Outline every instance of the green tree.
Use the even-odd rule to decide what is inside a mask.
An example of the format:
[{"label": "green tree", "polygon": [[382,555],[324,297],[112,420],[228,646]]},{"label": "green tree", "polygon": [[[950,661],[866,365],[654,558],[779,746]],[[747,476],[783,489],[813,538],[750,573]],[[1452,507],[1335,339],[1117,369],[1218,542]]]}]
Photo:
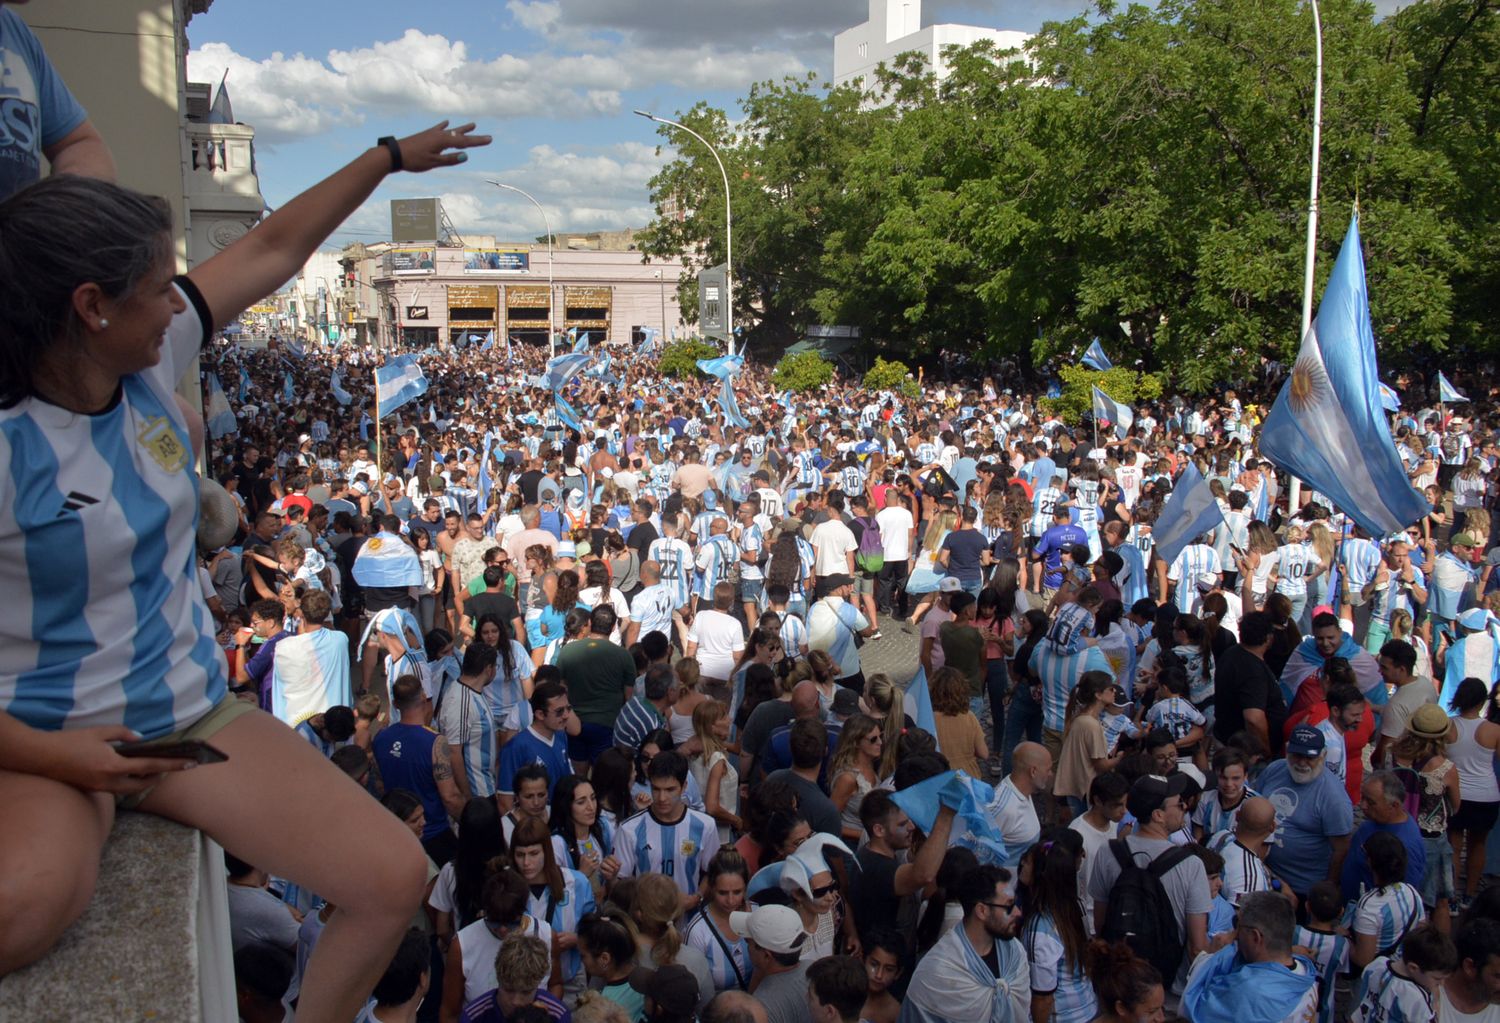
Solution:
[{"label": "green tree", "polygon": [[1097,387],[1114,400],[1127,405],[1158,400],[1163,392],[1163,380],[1161,374],[1143,373],[1120,367],[1100,372],[1080,365],[1063,367],[1058,371],[1063,387],[1058,398],[1043,398],[1038,402],[1045,411],[1059,415],[1067,424],[1076,425],[1093,406],[1093,386]]},{"label": "green tree", "polygon": [[785,355],[772,370],[772,383],[778,389],[788,389],[798,393],[819,388],[830,382],[835,374],[835,367],[815,352],[805,351],[798,353]]},{"label": "green tree", "polygon": [[697,365],[698,360],[713,358],[721,354],[719,348],[712,344],[697,338],[687,338],[670,342],[663,347],[658,366],[661,373],[676,378],[703,376]]},{"label": "green tree", "polygon": [[889,360],[878,356],[872,366],[865,374],[862,380],[862,387],[868,391],[893,391],[909,397],[917,397],[920,393],[920,387],[912,377],[910,369],[904,362],[897,360]]}]

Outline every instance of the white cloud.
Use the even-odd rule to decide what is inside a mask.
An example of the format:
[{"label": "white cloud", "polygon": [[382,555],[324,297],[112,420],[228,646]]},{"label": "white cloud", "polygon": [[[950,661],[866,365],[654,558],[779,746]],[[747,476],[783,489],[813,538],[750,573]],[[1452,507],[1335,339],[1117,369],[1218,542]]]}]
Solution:
[{"label": "white cloud", "polygon": [[[333,240],[375,240],[389,236],[389,199],[437,195],[458,234],[467,239],[493,237],[500,241],[523,241],[545,234],[544,220],[537,208],[520,195],[490,186],[485,179],[491,178],[526,190],[542,204],[556,234],[644,227],[655,213],[648,201],[647,182],[667,160],[650,145],[628,142],[586,151],[565,151],[546,144],[530,148],[523,162],[500,170],[453,169],[434,179],[394,178],[342,225]],[[441,186],[439,191],[424,190],[423,185]]]},{"label": "white cloud", "polygon": [[[399,37],[356,49],[331,51],[322,58],[277,52],[259,60],[243,56],[226,43],[209,42],[189,53],[189,72],[192,80],[216,82],[227,68],[237,118],[256,127],[264,144],[315,136],[337,126],[421,111],[435,116],[489,120],[539,116],[567,119],[617,115],[623,111],[622,90],[675,86],[697,91],[740,90],[753,81],[803,72],[804,64],[791,53],[753,49],[722,50],[711,45],[651,47],[594,40],[588,49],[551,47],[525,56],[505,52],[491,59],[474,58],[467,43],[409,28]],[[512,1],[512,15],[529,30],[546,33],[558,20],[556,3]]]}]

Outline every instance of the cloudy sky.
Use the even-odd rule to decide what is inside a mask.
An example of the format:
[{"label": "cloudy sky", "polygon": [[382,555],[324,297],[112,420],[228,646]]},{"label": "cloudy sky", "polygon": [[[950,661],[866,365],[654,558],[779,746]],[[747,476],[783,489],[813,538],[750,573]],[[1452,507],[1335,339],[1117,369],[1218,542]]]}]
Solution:
[{"label": "cloudy sky", "polygon": [[[431,0],[417,4],[385,0],[258,0],[254,3],[218,3],[189,25],[191,80],[218,82],[226,69],[235,118],[257,128],[257,162],[263,193],[274,208],[385,134],[405,135],[444,118],[475,120],[496,142],[473,153],[466,168],[394,177],[334,237],[335,242],[388,238],[388,199],[438,194],[459,231],[517,240],[543,233],[541,218],[529,202],[484,184],[486,176],[525,188],[547,206],[557,232],[642,227],[652,215],[646,183],[660,165],[653,125],[630,114],[637,107],[670,116],[702,99],[729,109],[754,81],[810,71],[831,76],[833,34],[867,19],[869,0],[651,0]],[[923,23],[957,22],[1026,30],[1082,10],[1085,0],[928,0]]]},{"label": "cloudy sky", "polygon": [[[832,35],[867,19],[867,0],[429,0],[256,0],[252,3],[218,3],[190,23],[190,78],[217,83],[226,69],[235,118],[257,128],[257,164],[266,201],[276,207],[386,134],[401,136],[443,119],[474,120],[496,140],[461,169],[392,177],[334,237],[334,242],[383,240],[389,236],[388,199],[437,194],[459,232],[517,240],[543,233],[541,218],[529,202],[483,183],[491,177],[527,189],[548,207],[556,232],[642,227],[652,215],[646,183],[662,162],[652,124],[630,114],[637,107],[670,116],[702,99],[729,110],[752,82],[810,71],[832,76]],[[928,0],[922,23],[955,22],[1026,31],[1083,10],[1087,0]]]}]

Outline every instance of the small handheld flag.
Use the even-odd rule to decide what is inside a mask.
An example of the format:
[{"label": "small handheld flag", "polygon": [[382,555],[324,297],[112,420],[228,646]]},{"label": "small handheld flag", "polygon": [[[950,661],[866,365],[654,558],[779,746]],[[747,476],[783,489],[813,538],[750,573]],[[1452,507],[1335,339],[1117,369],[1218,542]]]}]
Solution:
[{"label": "small handheld flag", "polygon": [[1465,403],[1470,400],[1454,387],[1443,372],[1439,371],[1438,375],[1439,395],[1439,401],[1444,404],[1457,403]]},{"label": "small handheld flag", "polygon": [[1082,359],[1083,364],[1093,369],[1101,371],[1112,369],[1114,365],[1104,352],[1099,338],[1094,338]]},{"label": "small handheld flag", "polygon": [[217,439],[235,432],[238,427],[236,416],[231,409],[223,390],[217,373],[210,373],[208,378],[209,388],[209,397],[205,411],[205,424],[212,438]]},{"label": "small handheld flag", "polygon": [[1113,426],[1118,438],[1124,440],[1133,422],[1133,412],[1129,407],[1117,402],[1096,385],[1092,388],[1094,417],[1097,422]]}]

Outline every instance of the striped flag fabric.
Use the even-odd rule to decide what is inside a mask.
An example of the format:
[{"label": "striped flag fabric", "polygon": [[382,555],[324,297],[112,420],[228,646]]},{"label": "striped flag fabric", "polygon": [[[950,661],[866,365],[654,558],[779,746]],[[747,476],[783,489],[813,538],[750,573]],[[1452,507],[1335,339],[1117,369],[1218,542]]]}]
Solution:
[{"label": "striped flag fabric", "polygon": [[365,541],[356,556],[352,569],[352,574],[356,582],[363,586],[382,588],[398,588],[423,584],[423,573],[419,558],[415,550],[397,535],[381,532]]},{"label": "striped flag fabric", "polygon": [[722,384],[718,401],[726,423],[738,429],[748,429],[750,423],[740,412],[730,378],[725,378]]},{"label": "striped flag fabric", "polygon": [[294,339],[285,339],[284,344],[289,353],[300,360],[305,357],[305,348],[302,343]]},{"label": "striped flag fabric", "polygon": [[1500,645],[1487,627],[1492,620],[1483,608],[1474,608],[1464,613],[1459,620],[1460,626],[1471,631],[1457,639],[1447,651],[1444,676],[1438,702],[1441,707],[1448,708],[1459,685],[1465,678],[1477,678],[1489,689],[1500,677]]},{"label": "striped flag fabric", "polygon": [[1095,338],[1081,360],[1086,366],[1099,371],[1105,371],[1113,368],[1113,364],[1104,352],[1099,338]]},{"label": "striped flag fabric", "polygon": [[1379,391],[1383,408],[1387,411],[1392,412],[1398,411],[1401,407],[1401,402],[1398,393],[1388,385],[1382,382],[1378,386]]},{"label": "striped flag fabric", "polygon": [[1465,403],[1470,400],[1455,388],[1443,372],[1438,371],[1439,401],[1444,404],[1455,403]]},{"label": "striped flag fabric", "polygon": [[[1349,662],[1354,672],[1357,687],[1372,705],[1383,706],[1388,700],[1388,695],[1375,658],[1358,646],[1347,632],[1342,634],[1341,646],[1333,656],[1343,658]],[[1287,662],[1280,677],[1280,685],[1287,707],[1291,707],[1303,683],[1324,669],[1327,661],[1317,652],[1315,638],[1308,635],[1294,650]]]},{"label": "striped flag fabric", "polygon": [[330,382],[330,389],[336,401],[342,406],[348,406],[352,401],[352,395],[343,387],[341,374],[336,367],[331,373]]},{"label": "striped flag fabric", "polygon": [[331,707],[352,705],[348,639],[341,631],[321,627],[311,632],[286,637],[278,642],[272,667],[271,710],[274,716],[293,727]]},{"label": "striped flag fabric", "polygon": [[905,692],[906,712],[911,716],[917,727],[926,731],[937,740],[935,721],[925,669],[919,666],[915,676]]},{"label": "striped flag fabric", "polygon": [[209,395],[205,410],[205,424],[212,438],[217,439],[235,432],[238,428],[237,419],[224,392],[217,373],[213,372],[208,375]]},{"label": "striped flag fabric", "polygon": [[948,771],[896,793],[891,798],[926,835],[931,833],[941,806],[951,807],[955,812],[949,844],[972,850],[981,863],[1000,864],[1008,861],[1007,848],[1002,834],[986,809],[994,798],[994,788],[960,771]]},{"label": "striped flag fabric", "polygon": [[1365,272],[1356,219],[1352,219],[1313,323],[1302,341],[1298,358],[1263,425],[1258,448],[1263,456],[1319,492],[1372,535],[1386,535],[1422,518],[1431,509],[1422,494],[1412,487],[1391,435],[1379,400],[1375,345],[1370,320]]},{"label": "striped flag fabric", "polygon": [[560,391],[565,385],[587,367],[592,358],[585,350],[584,352],[573,352],[558,356],[550,360],[542,377],[542,385],[554,392]]},{"label": "striped flag fabric", "polygon": [[376,370],[377,417],[384,418],[428,391],[428,382],[415,355],[398,356]]},{"label": "striped flag fabric", "polygon": [[1170,565],[1185,547],[1198,537],[1223,523],[1222,512],[1206,481],[1193,463],[1189,463],[1177,482],[1152,529],[1157,555]]},{"label": "striped flag fabric", "polygon": [[711,359],[697,360],[697,367],[704,373],[722,380],[727,380],[738,374],[742,370],[744,362],[744,355],[727,355]]},{"label": "striped flag fabric", "polygon": [[1129,406],[1115,401],[1096,385],[1092,387],[1094,417],[1097,422],[1107,425],[1112,425],[1118,439],[1124,439],[1133,423],[1133,412]]}]

